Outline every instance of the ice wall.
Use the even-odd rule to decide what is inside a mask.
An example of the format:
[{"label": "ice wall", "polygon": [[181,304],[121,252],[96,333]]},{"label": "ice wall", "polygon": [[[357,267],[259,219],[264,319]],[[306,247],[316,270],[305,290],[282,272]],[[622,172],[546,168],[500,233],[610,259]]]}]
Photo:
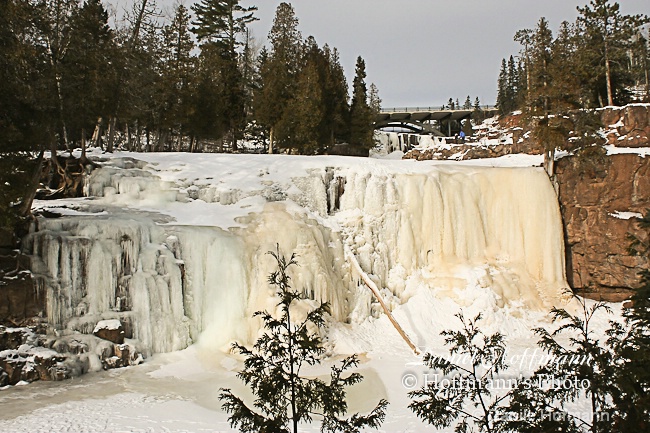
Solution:
[{"label": "ice wall", "polygon": [[[344,248],[352,250],[363,269],[385,292],[392,306],[409,301],[408,281],[416,278],[420,286],[444,296],[462,297],[461,291],[471,285],[493,292],[499,306],[511,304],[544,310],[560,302],[565,284],[562,228],[556,196],[542,169],[480,168],[433,166],[426,174],[371,165],[311,169],[286,183],[258,180],[259,189],[235,189],[248,181],[230,185],[226,182],[162,181],[142,164],[129,163],[95,170],[85,188],[106,206],[108,215],[76,216],[39,220],[39,228],[25,241],[25,249],[32,254],[38,288],[47,292],[47,316],[60,333],[90,332],[99,319],[121,318],[146,353],[171,352],[197,342],[225,350],[232,340],[253,341],[259,330],[259,321],[249,319],[255,310],[275,310],[278,300],[266,281],[275,264],[267,252],[279,246],[282,253],[296,252],[300,266],[291,271],[293,287],[300,290],[310,299],[297,307],[306,310],[320,301],[330,303],[335,321],[364,321],[372,314],[380,314],[367,290],[358,281],[345,259]],[[211,202],[230,207],[247,197],[256,197],[266,204],[254,207],[237,221],[239,228],[158,224],[160,214],[144,212],[153,206],[163,212],[164,206],[194,201],[203,203],[211,213],[224,207],[209,207]]]},{"label": "ice wall", "polygon": [[146,353],[166,352],[183,349],[198,339],[201,332],[219,330],[215,345],[226,345],[234,338],[246,337],[246,333],[241,325],[245,320],[247,302],[246,289],[247,275],[242,266],[243,246],[240,239],[216,227],[159,226],[147,217],[125,214],[107,216],[73,217],[40,220],[40,229],[26,238],[25,247],[33,253],[33,269],[38,290],[46,291],[47,315],[49,322],[62,333],[90,333],[98,320],[119,317],[130,331],[128,336],[138,340]]},{"label": "ice wall", "polygon": [[486,271],[481,283],[501,297],[501,305],[514,300],[532,308],[547,308],[556,303],[566,285],[564,273],[564,252],[561,219],[554,191],[543,170],[514,168],[482,169],[439,168],[429,174],[393,174],[351,173],[346,179],[345,192],[341,198],[341,211],[353,215],[345,221],[345,230],[362,267],[399,296],[403,288],[403,276],[413,275],[417,270],[425,270],[431,287],[453,286],[465,271],[481,267]]}]

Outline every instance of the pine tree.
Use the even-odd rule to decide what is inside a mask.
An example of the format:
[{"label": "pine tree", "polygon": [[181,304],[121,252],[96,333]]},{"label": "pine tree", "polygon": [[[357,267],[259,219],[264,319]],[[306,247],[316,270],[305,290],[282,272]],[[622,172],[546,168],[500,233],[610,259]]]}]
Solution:
[{"label": "pine tree", "polygon": [[195,47],[189,29],[190,19],[188,11],[183,5],[179,5],[171,22],[163,28],[163,49],[160,93],[165,102],[164,126],[168,128],[176,128],[179,134],[177,150],[180,150],[183,134],[189,123],[189,117],[192,109],[191,105],[193,72],[196,66],[196,62],[192,52]]},{"label": "pine tree", "polygon": [[528,93],[531,88],[530,69],[531,58],[530,51],[532,43],[533,31],[530,29],[523,29],[515,32],[514,40],[522,45],[521,57],[523,60],[523,68],[525,77],[525,81],[520,73],[520,80],[524,82],[524,85],[519,87],[526,90],[526,95],[519,98],[525,102],[530,99],[530,95]]},{"label": "pine tree", "polygon": [[601,106],[605,102],[609,105],[625,103],[629,97],[626,87],[632,83],[626,60],[627,52],[632,43],[633,37],[639,27],[648,22],[648,17],[640,15],[624,15],[620,13],[620,5],[616,2],[612,4],[607,0],[591,0],[589,4],[584,7],[578,7],[578,31],[581,36],[581,66],[584,73],[595,78],[588,83]]},{"label": "pine tree", "polygon": [[650,43],[647,37],[639,30],[633,39],[631,54],[631,69],[637,89],[643,89],[643,94],[640,98],[642,102],[650,102]]},{"label": "pine tree", "polygon": [[282,128],[290,132],[292,147],[297,148],[301,154],[314,154],[321,153],[324,144],[323,129],[325,106],[321,86],[323,82],[320,78],[317,64],[315,59],[310,59],[297,76],[296,92],[289,101],[287,109],[292,115],[284,119],[291,124]]},{"label": "pine tree", "polygon": [[[611,309],[603,302],[598,302],[589,307],[584,299],[574,295],[574,300],[580,305],[580,312],[574,316],[563,309],[553,308],[551,313],[554,322],[560,322],[559,326],[551,332],[543,328],[534,329],[541,339],[537,344],[550,355],[550,361],[540,367],[524,386],[523,382],[513,393],[509,407],[505,410],[504,419],[511,419],[504,431],[516,432],[563,431],[583,431],[583,426],[593,433],[610,431],[609,417],[605,415],[614,412],[613,404],[615,371],[619,362],[611,340],[604,344],[594,337],[591,327],[595,318],[602,312],[611,313]],[[578,398],[587,398],[590,404],[591,418],[584,418],[579,415],[572,415],[567,412],[566,404],[574,401]],[[521,410],[538,415],[533,417],[516,417],[511,415],[525,413]],[[550,414],[545,416],[539,414]]]},{"label": "pine tree", "polygon": [[509,113],[510,104],[508,86],[508,75],[507,64],[505,58],[501,61],[501,68],[499,73],[498,82],[498,90],[497,94],[496,105],[501,115]]},{"label": "pine tree", "polygon": [[89,0],[72,16],[68,53],[61,63],[62,73],[62,92],[64,101],[66,124],[70,129],[70,138],[85,141],[88,131],[92,131],[98,117],[106,116],[113,110],[115,101],[114,96],[117,84],[117,71],[115,65],[117,50],[113,32],[109,26],[107,12],[99,0]]},{"label": "pine tree", "polygon": [[372,113],[368,103],[368,98],[365,80],[366,76],[365,65],[363,58],[359,56],[356,63],[355,76],[353,83],[353,93],[350,111],[350,144],[365,150],[370,148],[373,144],[373,122]]},{"label": "pine tree", "polygon": [[369,90],[369,106],[374,116],[375,115],[381,113],[381,105],[382,101],[379,95],[379,91],[377,87],[374,83],[371,83]]},{"label": "pine tree", "polygon": [[550,99],[551,111],[557,114],[566,112],[580,108],[581,104],[580,83],[577,75],[575,33],[573,26],[566,21],[561,23],[557,37],[552,43],[551,48],[551,61],[549,67],[549,74],[551,85],[548,94]]},{"label": "pine tree", "polygon": [[325,118],[329,135],[328,145],[333,146],[337,140],[344,141],[348,138],[348,131],[347,124],[349,113],[349,102],[348,87],[344,71],[340,63],[339,54],[336,48],[331,49],[326,44],[323,49],[323,53],[327,61],[327,70],[324,88],[325,112],[326,110]]},{"label": "pine tree", "polygon": [[463,109],[466,110],[471,110],[472,108],[472,103],[469,95],[468,95],[463,105]]},{"label": "pine tree", "polygon": [[[489,336],[483,334],[477,324],[482,319],[480,314],[473,319],[467,321],[461,312],[457,316],[463,326],[460,331],[445,330],[441,334],[445,339],[445,345],[449,347],[449,353],[461,360],[469,360],[457,363],[429,353],[425,354],[423,361],[428,368],[437,372],[449,381],[431,381],[418,390],[409,393],[409,397],[413,400],[408,407],[420,418],[437,428],[447,428],[460,417],[460,421],[456,426],[455,431],[461,433],[474,431],[472,426],[476,426],[480,432],[495,432],[497,421],[495,416],[501,409],[501,404],[505,397],[492,396],[490,384],[499,373],[507,369],[504,338],[502,334],[496,333]],[[467,404],[471,404],[477,409],[470,411],[466,410]]]},{"label": "pine tree", "polygon": [[232,151],[237,151],[237,140],[241,135],[244,126],[245,116],[245,95],[244,80],[238,64],[238,56],[237,49],[244,43],[238,38],[246,32],[247,26],[256,19],[253,13],[258,9],[254,6],[243,8],[238,0],[204,0],[192,7],[197,17],[192,30],[200,41],[205,41],[205,44],[213,44],[217,46],[217,51],[222,58],[220,65],[224,69],[221,74],[221,79],[225,81],[222,91],[223,93],[222,102],[226,104],[222,114],[227,118],[228,126],[231,136],[231,145]]},{"label": "pine tree", "polygon": [[222,407],[228,413],[231,426],[243,432],[298,432],[299,423],[311,422],[316,412],[323,416],[321,431],[328,432],[342,431],[357,432],[364,428],[378,428],[383,421],[388,403],[383,399],[366,417],[356,414],[347,419],[341,418],[347,411],[345,387],[362,381],[361,374],[353,373],[344,378],[342,373],[357,366],[358,360],[355,355],[345,358],[339,367],[333,365],[329,384],[317,378],[307,378],[301,374],[302,367],[318,365],[324,352],[321,339],[317,332],[312,331],[313,327],[320,329],[325,326],[325,316],[330,312],[327,302],[308,312],[304,320],[297,322],[292,318],[295,303],[301,301],[301,295],[290,287],[289,267],[297,265],[294,254],[288,259],[281,255],[279,249],[270,253],[277,263],[277,269],[269,277],[269,283],[276,288],[281,315],[277,318],[265,311],[256,312],[253,317],[261,317],[267,332],[257,340],[252,350],[234,342],[233,349],[245,357],[244,368],[237,375],[251,390],[255,396],[254,409],[249,407],[228,389],[220,389],[219,399],[223,401]]},{"label": "pine tree", "polygon": [[193,5],[192,8],[196,16],[196,20],[192,23],[195,27],[192,30],[196,35],[199,41],[216,43],[224,48],[224,51],[233,55],[235,55],[236,49],[244,43],[239,39],[241,35],[246,34],[247,25],[258,19],[253,15],[257,10],[256,6],[244,7],[239,4],[241,0],[201,0],[200,3]]},{"label": "pine tree", "polygon": [[[39,34],[34,24],[38,20],[39,14],[35,4],[19,0],[0,1],[0,102],[0,173],[0,232],[7,235],[2,237],[11,239],[13,234],[26,233],[29,224],[33,199],[39,183],[45,147],[50,141],[54,141],[56,111],[52,110],[50,81],[47,77],[48,65],[45,46],[38,44]],[[40,152],[40,156],[34,159],[34,152]],[[2,245],[13,249],[17,245]]]},{"label": "pine tree", "polygon": [[551,52],[551,46],[553,38],[548,22],[543,16],[538,22],[538,24],[533,34],[530,56],[530,87],[528,90],[529,97],[527,102],[527,106],[534,114],[543,115],[547,115],[551,112],[550,91],[552,86],[550,74]]},{"label": "pine tree", "polygon": [[207,44],[202,49],[198,59],[197,70],[194,77],[192,91],[193,95],[190,122],[191,133],[196,137],[197,141],[216,138],[221,139],[229,128],[228,116],[224,111],[227,104],[224,100],[226,93],[224,89],[226,80],[222,79],[222,72],[228,69],[222,65],[224,58],[221,54],[220,47],[213,44]]},{"label": "pine tree", "polygon": [[282,129],[281,121],[289,114],[286,109],[288,101],[295,92],[296,78],[301,65],[302,49],[302,36],[298,29],[298,21],[293,8],[290,4],[283,2],[277,7],[273,25],[268,36],[271,46],[271,50],[267,59],[261,66],[261,87],[255,96],[254,106],[256,120],[270,130],[269,152],[272,153],[276,143],[281,146],[290,146],[288,131]]}]

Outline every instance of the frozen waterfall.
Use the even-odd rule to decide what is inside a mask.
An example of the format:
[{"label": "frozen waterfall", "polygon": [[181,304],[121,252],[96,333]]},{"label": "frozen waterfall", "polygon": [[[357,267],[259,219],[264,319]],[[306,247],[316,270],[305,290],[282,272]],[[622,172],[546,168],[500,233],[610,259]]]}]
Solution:
[{"label": "frozen waterfall", "polygon": [[128,337],[138,340],[145,352],[156,353],[182,349],[195,342],[224,350],[232,340],[253,342],[260,324],[249,317],[259,309],[273,310],[278,302],[266,279],[275,262],[266,253],[278,244],[284,254],[297,253],[300,267],[293,270],[292,283],[311,300],[330,302],[334,320],[353,323],[378,314],[371,298],[345,260],[344,247],[349,247],[366,273],[384,290],[393,306],[409,301],[408,281],[416,281],[442,296],[460,296],[468,284],[493,292],[499,306],[510,304],[539,309],[559,304],[565,286],[563,236],[557,199],[545,172],[536,168],[489,168],[430,165],[414,170],[403,164],[392,165],[341,158],[299,160],[281,156],[252,158],[248,168],[233,168],[237,155],[213,157],[212,177],[191,176],[185,167],[159,165],[115,158],[88,178],[86,190],[94,199],[70,201],[64,205],[77,210],[56,218],[39,218],[38,226],[24,243],[25,252],[32,255],[37,288],[47,293],[47,319],[61,334],[90,333],[99,319],[120,318],[126,325]]}]

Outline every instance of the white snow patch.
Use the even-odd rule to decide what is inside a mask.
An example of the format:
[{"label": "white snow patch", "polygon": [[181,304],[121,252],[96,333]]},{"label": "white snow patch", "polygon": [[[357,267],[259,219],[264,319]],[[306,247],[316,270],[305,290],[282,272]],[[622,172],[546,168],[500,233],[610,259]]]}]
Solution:
[{"label": "white snow patch", "polygon": [[635,212],[614,211],[616,212],[610,213],[608,214],[611,216],[620,219],[628,220],[632,218],[641,218],[643,217],[641,213]]},{"label": "white snow patch", "polygon": [[96,333],[101,330],[117,330],[121,328],[122,326],[120,320],[116,319],[111,319],[107,320],[102,320],[97,323],[92,333]]}]

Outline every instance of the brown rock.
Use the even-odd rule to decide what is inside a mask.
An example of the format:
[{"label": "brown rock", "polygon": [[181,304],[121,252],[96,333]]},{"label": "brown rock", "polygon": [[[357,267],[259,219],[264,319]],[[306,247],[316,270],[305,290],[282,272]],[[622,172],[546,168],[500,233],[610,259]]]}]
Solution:
[{"label": "brown rock", "polygon": [[9,378],[8,374],[3,370],[5,369],[0,368],[0,387],[3,387],[9,385]]},{"label": "brown rock", "polygon": [[615,129],[607,135],[608,143],[619,147],[644,147],[648,146],[648,140],[650,136],[650,107],[645,105],[629,105],[620,109],[605,109],[601,111],[601,121],[606,129]]},{"label": "brown rock", "polygon": [[636,218],[624,219],[615,217],[616,212],[627,212],[644,213],[650,206],[650,158],[642,158],[635,154],[620,154],[607,157],[606,169],[599,175],[585,173],[581,168],[579,159],[572,157],[561,159],[556,166],[560,200],[565,231],[567,262],[567,277],[570,285],[585,295],[593,298],[619,302],[630,297],[639,283],[639,270],[649,268],[648,258],[630,256],[627,250],[630,244],[629,235],[644,236],[644,232],[637,227]]},{"label": "brown rock", "polygon": [[4,358],[0,358],[0,369],[4,370],[8,377],[8,384],[14,385],[20,381],[22,374],[22,370],[25,365],[26,361],[17,355],[19,354],[12,354]]},{"label": "brown rock", "polygon": [[[123,344],[124,342],[125,334],[123,326],[120,321],[119,326],[104,326],[104,322],[105,323],[110,321],[100,321],[93,332],[93,334],[99,338],[110,341],[117,344]],[[115,322],[114,320],[109,322]]]}]

